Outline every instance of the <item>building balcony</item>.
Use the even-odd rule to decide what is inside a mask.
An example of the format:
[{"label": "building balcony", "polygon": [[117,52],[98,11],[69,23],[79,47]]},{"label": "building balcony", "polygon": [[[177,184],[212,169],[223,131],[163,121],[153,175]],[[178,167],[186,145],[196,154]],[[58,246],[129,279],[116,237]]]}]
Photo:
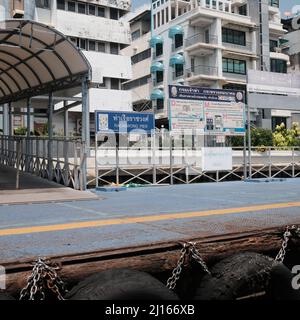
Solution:
[{"label": "building balcony", "polygon": [[218,67],[209,66],[205,65],[200,65],[186,70],[185,73],[185,80],[191,84],[203,85],[204,86],[212,84],[210,83],[220,79],[218,72]]},{"label": "building balcony", "polygon": [[226,82],[228,83],[232,83],[245,84],[247,83],[247,75],[245,74],[241,74],[233,73],[223,72],[223,77],[224,77]]},{"label": "building balcony", "polygon": [[248,41],[243,45],[236,44],[224,42],[222,44],[224,48],[225,52],[226,51],[234,52],[236,54],[248,55],[252,56],[256,55],[256,52],[254,52],[254,46],[252,42],[248,42]]},{"label": "building balcony", "polygon": [[214,35],[207,35],[204,33],[200,33],[194,35],[190,37],[185,40],[185,47],[188,52],[193,55],[201,54],[201,56],[206,55],[212,54],[214,53],[214,49],[218,48],[218,36]]}]

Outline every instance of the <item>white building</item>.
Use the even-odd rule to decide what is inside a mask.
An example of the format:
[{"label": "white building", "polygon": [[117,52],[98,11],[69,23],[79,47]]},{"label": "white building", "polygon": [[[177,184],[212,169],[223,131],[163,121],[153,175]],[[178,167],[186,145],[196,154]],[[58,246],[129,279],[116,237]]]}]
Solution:
[{"label": "white building", "polygon": [[147,111],[152,109],[152,102],[150,98],[152,87],[152,83],[150,70],[152,59],[150,43],[151,37],[151,9],[150,4],[137,9],[137,11],[130,13],[124,17],[130,24],[132,42],[130,46],[122,50],[122,54],[131,58],[133,76],[131,80],[123,84],[123,89],[132,91],[133,111]]},{"label": "white building", "polygon": [[[168,85],[175,84],[226,89],[235,89],[247,91],[247,69],[283,73],[287,73],[287,67],[290,57],[279,50],[272,50],[280,46],[278,41],[285,33],[280,19],[279,1],[275,0],[213,0],[152,0],[153,22],[153,32],[151,42],[153,49],[152,73],[154,86],[152,97],[158,123],[168,126]],[[290,118],[291,114],[286,111],[278,111],[264,110],[263,104],[252,108],[252,120],[256,125],[271,128],[273,116]]]},{"label": "white building", "polygon": [[[16,18],[33,20],[53,27],[67,36],[77,46],[82,49],[92,67],[92,79],[89,90],[89,96],[91,116],[91,122],[93,123],[93,114],[95,110],[132,111],[132,99],[131,92],[122,90],[122,83],[132,78],[131,58],[121,55],[120,51],[130,44],[131,39],[129,23],[120,19],[131,10],[131,0],[126,1],[92,0],[71,1],[63,0],[0,0],[0,15],[2,20]],[[69,134],[80,131],[81,105],[69,110]],[[64,122],[62,114],[57,114],[54,119],[55,125],[54,131],[58,134],[62,132]],[[70,92],[62,92],[61,94],[69,96],[76,96],[80,91],[74,90]],[[15,116],[15,126],[22,125],[23,120]],[[35,118],[35,125],[45,122],[47,119]],[[33,100],[33,103],[39,103],[42,109],[45,102]]]}]

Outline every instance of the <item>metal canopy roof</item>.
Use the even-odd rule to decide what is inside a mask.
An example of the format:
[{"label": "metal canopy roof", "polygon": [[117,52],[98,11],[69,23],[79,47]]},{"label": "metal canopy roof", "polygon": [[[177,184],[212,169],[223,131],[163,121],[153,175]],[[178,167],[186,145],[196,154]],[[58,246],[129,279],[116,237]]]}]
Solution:
[{"label": "metal canopy roof", "polygon": [[50,27],[36,22],[25,20],[8,20],[0,23],[0,104],[2,104],[54,91],[72,87],[80,84],[83,77],[89,77],[91,74],[91,68],[89,63],[81,51],[61,33]]}]

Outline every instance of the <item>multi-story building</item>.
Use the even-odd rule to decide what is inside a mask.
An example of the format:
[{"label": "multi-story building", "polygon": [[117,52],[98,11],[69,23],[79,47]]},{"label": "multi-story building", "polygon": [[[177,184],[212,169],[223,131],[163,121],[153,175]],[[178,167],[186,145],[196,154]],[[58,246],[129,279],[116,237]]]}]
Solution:
[{"label": "multi-story building", "polygon": [[[286,73],[289,60],[289,56],[279,50],[279,40],[285,33],[280,19],[279,0],[185,0],[152,0],[152,9],[153,32],[151,40],[153,51],[153,59],[151,69],[154,87],[152,96],[158,122],[168,126],[168,85],[177,84],[225,89],[235,89],[247,91],[247,70],[251,69],[271,72]],[[290,118],[290,113],[263,109],[263,102],[251,110],[252,121],[257,125],[272,128],[272,116]]]},{"label": "multi-story building", "polygon": [[130,24],[132,44],[121,51],[123,55],[131,57],[132,68],[133,76],[131,80],[123,84],[123,89],[132,91],[133,111],[144,111],[152,109],[152,102],[150,98],[152,87],[150,70],[152,59],[150,43],[151,35],[151,9],[149,4],[145,6],[141,7],[136,11],[125,16],[125,18]]},{"label": "multi-story building", "polygon": [[[43,23],[53,27],[68,37],[77,46],[81,48],[91,65],[92,69],[92,79],[89,90],[89,97],[92,123],[94,110],[103,110],[132,111],[132,106],[131,91],[122,90],[122,83],[132,78],[131,59],[120,54],[120,51],[130,44],[130,27],[128,22],[121,20],[123,16],[131,10],[131,0],[122,1],[120,0],[111,1],[107,0],[82,0],[78,1],[56,0],[0,0],[0,11],[2,20],[14,18],[28,19]],[[69,111],[69,134],[80,130],[81,106],[77,106]],[[54,131],[61,132],[63,127],[63,119],[62,115],[56,115],[54,119],[55,126]],[[72,96],[77,94],[76,90],[71,92],[67,96]],[[36,125],[44,119],[35,118]],[[33,100],[33,103],[45,103],[47,102]]]}]

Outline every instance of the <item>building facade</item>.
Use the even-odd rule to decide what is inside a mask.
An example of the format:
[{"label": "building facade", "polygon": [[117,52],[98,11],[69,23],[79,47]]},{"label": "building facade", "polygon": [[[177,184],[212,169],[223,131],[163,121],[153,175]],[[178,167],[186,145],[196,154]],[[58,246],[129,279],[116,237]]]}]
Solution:
[{"label": "building facade", "polygon": [[[113,1],[105,0],[84,0],[78,1],[56,0],[0,0],[0,12],[1,20],[16,18],[33,20],[51,26],[66,35],[77,47],[81,48],[91,65],[92,69],[92,78],[89,90],[89,98],[92,124],[94,110],[132,111],[132,99],[130,91],[122,90],[122,84],[132,78],[131,58],[121,55],[121,50],[130,45],[131,40],[129,23],[121,19],[131,10],[131,0],[125,1],[117,0]],[[79,105],[74,108],[70,109],[68,114],[69,122],[68,134],[80,133],[81,106]],[[54,131],[58,134],[62,132],[64,121],[62,114],[57,114],[54,119],[55,125]],[[37,126],[47,120],[37,117],[33,120]],[[22,119],[15,116],[15,126],[22,126]],[[73,90],[72,92],[67,92],[68,96],[78,95],[80,91]],[[32,102],[41,104],[41,109],[45,102],[34,100]]]},{"label": "building facade", "polygon": [[[286,73],[289,62],[289,56],[281,50],[281,45],[279,41],[285,34],[280,18],[279,1],[275,0],[231,0],[199,0],[189,0],[185,1],[175,0],[152,0],[152,17],[153,29],[151,43],[153,50],[153,59],[151,68],[153,83],[152,97],[158,123],[168,125],[168,85],[173,84],[206,87],[222,89],[235,89],[247,91],[247,70],[257,70],[269,72]],[[276,124],[273,117],[280,117],[290,118],[291,114],[286,111],[274,110],[264,110],[263,103],[251,109],[251,119],[255,125],[270,128]]]},{"label": "building facade", "polygon": [[130,24],[132,44],[131,45],[122,50],[122,54],[131,58],[133,76],[131,80],[124,83],[122,88],[125,90],[130,90],[132,94],[133,110],[136,111],[148,111],[152,110],[152,102],[150,98],[152,88],[150,68],[151,67],[152,57],[150,44],[151,36],[151,8],[149,4],[140,8],[135,12],[128,14],[125,18]]}]

